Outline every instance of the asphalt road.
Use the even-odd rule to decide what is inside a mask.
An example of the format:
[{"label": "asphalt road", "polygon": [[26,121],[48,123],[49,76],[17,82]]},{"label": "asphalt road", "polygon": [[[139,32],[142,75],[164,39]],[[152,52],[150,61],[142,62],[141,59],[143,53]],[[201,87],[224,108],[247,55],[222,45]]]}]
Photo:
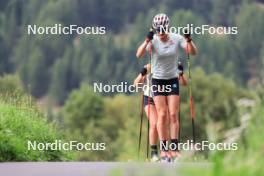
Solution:
[{"label": "asphalt road", "polygon": [[155,163],[147,163],[125,162],[65,162],[11,162],[7,163],[0,163],[0,176],[124,176],[137,176],[160,175],[166,175],[170,176],[171,175],[176,176],[181,174],[178,171],[182,168],[191,168],[195,167],[207,169],[211,167],[210,163]]}]

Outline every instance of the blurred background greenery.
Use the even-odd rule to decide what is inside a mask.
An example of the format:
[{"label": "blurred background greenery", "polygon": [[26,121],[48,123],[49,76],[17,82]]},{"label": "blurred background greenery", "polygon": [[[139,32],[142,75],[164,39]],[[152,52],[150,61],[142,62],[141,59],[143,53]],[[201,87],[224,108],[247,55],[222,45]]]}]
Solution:
[{"label": "blurred background greenery", "polygon": [[[262,0],[199,0],[182,1],[178,0],[140,0],[136,1],[122,0],[113,1],[109,0],[38,0],[0,0],[0,89],[1,93],[0,102],[0,161],[61,160],[111,161],[137,160],[137,145],[139,125],[140,101],[140,94],[102,94],[94,93],[91,86],[95,82],[101,82],[105,84],[114,84],[124,81],[131,83],[147,60],[138,61],[135,57],[136,48],[144,39],[154,15],[159,12],[166,12],[170,17],[172,26],[184,26],[189,23],[197,25],[208,24],[212,26],[237,26],[239,34],[235,35],[193,35],[194,40],[199,50],[199,54],[193,58],[193,86],[196,115],[197,141],[208,140],[213,142],[234,141],[239,142],[239,150],[235,152],[211,152],[207,151],[195,154],[196,161],[213,161],[215,165],[208,175],[258,175],[262,172],[264,148],[262,123],[263,124],[264,95],[263,91],[264,79],[264,37],[263,33],[264,25],[264,5]],[[28,153],[24,146],[24,140],[29,139],[36,139],[42,141],[51,141],[57,139],[102,142],[107,143],[107,150],[98,152],[75,152],[71,154],[62,152]],[[79,35],[27,35],[27,24],[52,25],[56,23],[65,25],[75,24],[81,26],[106,26],[107,34],[103,36]],[[191,122],[188,109],[188,96],[186,88],[181,88],[182,101],[181,108],[182,119],[181,136],[183,141],[191,138]],[[181,52],[180,57],[184,65],[186,65],[185,55]],[[143,134],[146,135],[146,120],[145,118]],[[142,151],[140,160],[144,160],[145,153]],[[143,149],[147,141],[143,140]]]}]

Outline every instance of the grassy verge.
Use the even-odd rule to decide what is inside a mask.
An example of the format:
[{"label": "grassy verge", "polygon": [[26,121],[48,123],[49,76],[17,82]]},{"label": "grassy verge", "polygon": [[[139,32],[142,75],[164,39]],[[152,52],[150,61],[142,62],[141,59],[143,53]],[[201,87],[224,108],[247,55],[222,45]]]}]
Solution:
[{"label": "grassy verge", "polygon": [[254,108],[249,124],[243,132],[238,142],[238,150],[236,151],[224,153],[220,152],[216,153],[212,158],[214,164],[212,168],[206,170],[198,168],[198,169],[193,168],[187,170],[183,170],[184,175],[189,176],[187,175],[204,176],[221,176],[225,175],[232,176],[259,176],[263,175],[264,171],[264,158],[263,160],[264,152],[264,130],[263,126],[264,122],[264,102],[261,104]]},{"label": "grassy verge", "polygon": [[32,104],[31,98],[21,94],[17,94],[13,93],[12,95],[5,94],[0,96],[0,161],[63,161],[68,160],[72,158],[72,153],[58,150],[54,151],[49,148],[46,150],[28,150],[28,141],[33,141],[45,143],[52,142],[56,140],[63,140],[63,137],[57,129],[53,124],[47,122],[47,119],[43,113],[39,112],[37,108]]}]

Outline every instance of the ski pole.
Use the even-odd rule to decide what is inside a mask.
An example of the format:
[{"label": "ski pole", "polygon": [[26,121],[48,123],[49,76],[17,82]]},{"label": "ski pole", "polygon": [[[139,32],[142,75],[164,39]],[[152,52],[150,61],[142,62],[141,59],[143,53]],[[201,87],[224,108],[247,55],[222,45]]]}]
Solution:
[{"label": "ski pole", "polygon": [[178,142],[180,142],[181,132],[181,115],[180,108],[181,100],[179,95],[179,114],[178,112],[179,116],[178,114],[179,127],[178,138]]},{"label": "ski pole", "polygon": [[140,130],[139,134],[138,149],[138,159],[139,159],[141,144],[142,130],[143,117],[144,115],[144,95],[142,95],[141,105],[140,120]]},{"label": "ski pole", "polygon": [[[150,69],[150,73],[149,73],[150,75],[148,85],[149,83],[148,87],[149,85],[148,101],[148,121],[147,136],[147,160],[149,157],[149,122],[151,117],[150,116],[150,102],[151,88],[151,84],[150,86],[152,77],[151,74],[151,69]],[[152,44],[150,40],[149,45],[149,59],[150,67],[151,68],[152,52]]]},{"label": "ski pole", "polygon": [[[149,126],[149,121],[148,119],[147,130],[147,160],[149,157],[149,132],[150,124]],[[150,107],[150,104],[147,105]],[[149,111],[149,110],[148,109],[148,111]]]},{"label": "ski pole", "polygon": [[[179,87],[179,109],[178,116],[179,126],[178,139],[179,143],[180,142],[181,130],[181,110],[180,106],[181,102],[180,90],[180,86]],[[179,82],[181,78],[181,74],[179,74]],[[182,63],[180,61],[179,60],[178,64]],[[179,84],[180,85],[180,82]]]},{"label": "ski pole", "polygon": [[195,118],[195,114],[193,102],[192,91],[192,84],[191,69],[191,64],[190,57],[188,49],[188,43],[187,45],[187,55],[188,71],[188,76],[189,84],[188,82],[189,93],[190,113],[192,121],[192,129],[193,141],[195,144],[195,124],[194,120]]}]

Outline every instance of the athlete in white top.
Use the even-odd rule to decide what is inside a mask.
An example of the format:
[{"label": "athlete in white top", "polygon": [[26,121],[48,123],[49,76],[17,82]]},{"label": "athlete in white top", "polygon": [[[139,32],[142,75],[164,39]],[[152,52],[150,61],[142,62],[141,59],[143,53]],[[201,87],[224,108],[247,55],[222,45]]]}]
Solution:
[{"label": "athlete in white top", "polygon": [[[156,108],[153,99],[153,94],[151,90],[151,83],[150,64],[146,64],[134,81],[134,86],[141,87],[145,86],[144,87],[143,92],[143,102],[145,113],[148,119],[150,124],[149,135],[149,142],[151,150],[151,162],[155,162],[159,161],[158,153],[157,149],[158,149],[157,143],[158,141],[157,124],[157,120],[158,118]],[[179,61],[178,65],[178,69],[177,72],[179,75],[179,79],[180,85],[186,86],[187,85],[187,81],[183,73],[184,69],[181,63]],[[165,131],[167,132],[166,136],[166,139],[169,140],[170,138],[169,133],[169,129]],[[167,127],[169,127],[169,119],[167,122]],[[167,118],[169,118],[168,115]]]},{"label": "athlete in white top", "polygon": [[[178,50],[179,46],[183,48],[186,52],[193,55],[197,53],[197,50],[189,34],[185,34],[184,37],[178,34],[168,33],[162,29],[169,27],[169,18],[164,14],[158,14],[153,18],[152,28],[155,30],[149,32],[145,40],[139,47],[137,51],[136,56],[139,58],[143,57],[149,47],[152,47],[153,56],[151,61],[152,63],[152,69],[151,71],[153,75],[152,82],[152,86],[156,86],[156,89],[153,89],[154,98],[154,102],[156,107],[158,116],[157,125],[158,133],[160,141],[161,151],[161,156],[162,160],[167,161],[178,156],[179,154],[178,150],[174,150],[169,153],[167,146],[168,142],[166,139],[166,117],[167,111],[169,111],[170,129],[170,133],[171,143],[178,145],[179,121],[178,123],[179,101],[179,85],[177,69],[178,55]],[[169,91],[164,89],[168,84],[171,88]]]}]

